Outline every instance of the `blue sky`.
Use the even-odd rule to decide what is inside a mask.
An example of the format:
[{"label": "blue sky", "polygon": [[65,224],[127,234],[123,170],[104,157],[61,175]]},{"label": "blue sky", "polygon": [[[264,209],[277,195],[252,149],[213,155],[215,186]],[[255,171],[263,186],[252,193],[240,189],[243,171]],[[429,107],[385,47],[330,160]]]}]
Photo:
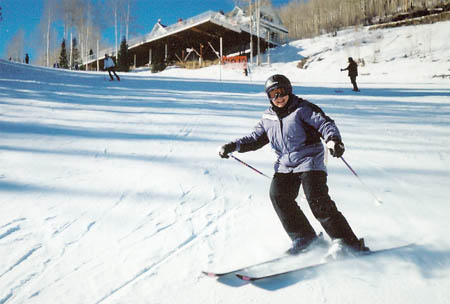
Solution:
[{"label": "blue sky", "polygon": [[[197,0],[193,1],[185,0],[135,0],[135,8],[138,27],[136,28],[135,32],[142,34],[149,32],[157,20],[161,18],[163,24],[169,25],[174,23],[180,18],[185,19],[199,14],[208,10],[212,10],[217,11],[222,10],[226,12],[232,10],[234,4],[234,0]],[[25,53],[30,53],[33,62],[35,52],[33,39],[42,14],[43,6],[43,1],[39,0],[0,0],[0,5],[2,9],[3,20],[0,23],[0,58],[5,58],[6,54],[6,48],[8,43],[19,29],[23,29],[25,33],[25,38],[27,42],[25,46]],[[113,41],[113,29],[108,29],[101,35],[109,41]],[[272,0],[273,6],[279,6],[288,3],[290,0]]]}]

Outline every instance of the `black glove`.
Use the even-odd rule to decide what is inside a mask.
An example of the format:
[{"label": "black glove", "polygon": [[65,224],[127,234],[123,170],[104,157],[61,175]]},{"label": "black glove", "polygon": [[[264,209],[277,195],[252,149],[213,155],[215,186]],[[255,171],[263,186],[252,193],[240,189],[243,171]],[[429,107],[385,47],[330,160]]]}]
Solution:
[{"label": "black glove", "polygon": [[221,147],[220,146],[219,152],[219,156],[222,158],[229,158],[229,154],[235,151],[236,149],[236,143],[232,142],[226,144]]},{"label": "black glove", "polygon": [[333,138],[327,142],[327,148],[329,149],[330,153],[333,157],[338,157],[338,158],[342,156],[345,150],[345,147],[343,143],[340,139],[336,138]]}]

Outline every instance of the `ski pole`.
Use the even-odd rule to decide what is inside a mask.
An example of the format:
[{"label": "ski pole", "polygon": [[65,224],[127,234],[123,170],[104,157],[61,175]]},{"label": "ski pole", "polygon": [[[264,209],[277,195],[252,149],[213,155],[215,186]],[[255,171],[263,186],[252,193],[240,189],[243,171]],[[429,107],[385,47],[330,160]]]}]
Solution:
[{"label": "ski pole", "polygon": [[240,163],[244,165],[253,170],[261,175],[266,177],[270,179],[270,177],[260,171],[243,161],[231,154],[230,155],[231,157]]},{"label": "ski pole", "polygon": [[358,175],[353,168],[349,165],[345,159],[342,156],[340,157],[344,163],[352,173],[356,176],[363,186],[365,186],[366,190],[374,197],[375,201],[374,200],[375,205],[381,205],[383,202],[377,198],[377,197],[368,185],[363,182],[363,181]]}]

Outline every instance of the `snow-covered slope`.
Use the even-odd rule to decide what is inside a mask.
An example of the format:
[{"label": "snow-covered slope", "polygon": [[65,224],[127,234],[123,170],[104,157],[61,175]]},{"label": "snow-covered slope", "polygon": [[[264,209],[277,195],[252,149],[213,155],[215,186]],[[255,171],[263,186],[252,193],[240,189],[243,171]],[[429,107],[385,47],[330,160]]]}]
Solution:
[{"label": "snow-covered slope", "polygon": [[[324,37],[294,42],[271,52],[272,66],[253,67],[249,78],[240,72],[214,66],[196,71],[172,68],[155,75],[144,71],[122,75],[123,82],[109,82],[103,73],[62,71],[0,61],[0,303],[318,303],[449,303],[450,293],[449,187],[450,167],[450,79],[432,78],[436,74],[449,74],[450,60],[449,21],[437,24],[369,32],[365,29],[339,32],[337,37]],[[244,284],[231,277],[217,281],[200,274],[203,269],[221,270],[264,260],[281,254],[290,243],[275,215],[268,197],[269,181],[233,160],[222,160],[216,155],[218,146],[249,132],[269,103],[261,87],[266,77],[274,73],[284,73],[293,79],[296,93],[322,107],[339,125],[347,150],[344,157],[384,204],[375,206],[371,195],[339,160],[328,159],[330,193],[356,232],[373,249],[416,243],[406,248],[381,255],[331,265],[315,270],[253,284]],[[347,76],[339,71],[348,56],[364,59],[366,65],[360,68],[360,93],[352,93]],[[238,156],[267,174],[272,174],[273,153],[267,148]],[[304,199],[300,196],[298,201],[318,232],[322,230],[311,214]],[[296,66],[300,58],[313,55],[308,69],[300,70]],[[357,39],[363,41],[358,48],[351,43]]]},{"label": "snow-covered slope", "polygon": [[[251,77],[246,77],[241,73],[232,73],[224,68],[220,74],[218,67],[212,67],[195,76],[209,78],[213,75],[217,79],[239,79],[264,80],[275,72],[281,72],[300,85],[324,81],[328,83],[339,83],[347,81],[347,72],[340,72],[340,68],[344,68],[348,65],[347,58],[352,57],[359,62],[359,73],[358,82],[375,83],[410,83],[415,84],[436,82],[443,78],[432,76],[447,75],[447,80],[443,83],[448,83],[450,72],[449,29],[450,21],[432,24],[395,28],[380,30],[369,30],[369,27],[345,30],[337,33],[334,37],[329,34],[314,38],[295,41],[270,51],[268,55],[262,55],[261,61],[266,64],[269,60],[272,66],[263,68],[253,67]],[[182,71],[176,69],[163,72],[165,75],[184,76],[188,77],[191,71]],[[296,68],[298,62],[303,58],[307,58],[308,69]]]}]

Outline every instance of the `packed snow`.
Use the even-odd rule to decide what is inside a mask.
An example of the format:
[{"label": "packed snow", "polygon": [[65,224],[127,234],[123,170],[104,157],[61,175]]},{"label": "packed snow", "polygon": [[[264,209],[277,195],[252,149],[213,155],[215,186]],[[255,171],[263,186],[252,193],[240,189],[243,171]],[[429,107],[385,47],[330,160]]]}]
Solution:
[{"label": "packed snow", "polygon": [[[415,303],[450,303],[450,144],[450,21],[435,24],[371,31],[367,28],[350,29],[330,35],[292,42],[270,52],[270,65],[265,54],[262,67],[253,66],[247,78],[242,71],[216,66],[195,70],[171,68],[155,75],[144,69],[120,75],[123,81],[109,82],[105,72],[74,72],[0,61],[0,304],[21,303]],[[250,284],[231,276],[217,280],[203,275],[202,270],[222,271],[280,256],[291,244],[275,214],[268,196],[269,180],[232,159],[219,159],[217,148],[231,140],[249,134],[269,103],[263,89],[264,80],[273,73],[283,73],[292,80],[296,94],[317,104],[336,121],[346,146],[344,157],[361,178],[362,184],[339,159],[328,157],[328,182],[330,193],[358,236],[373,250],[408,245],[397,250]],[[267,175],[272,175],[274,155],[267,145],[262,150],[235,155]],[[346,67],[349,56],[360,60],[359,93],[352,92],[347,74],[339,69]],[[318,233],[322,229],[311,213],[304,198],[300,194],[298,201]],[[308,56],[308,69],[297,69],[298,61]],[[377,206],[374,196],[384,203]]]}]

